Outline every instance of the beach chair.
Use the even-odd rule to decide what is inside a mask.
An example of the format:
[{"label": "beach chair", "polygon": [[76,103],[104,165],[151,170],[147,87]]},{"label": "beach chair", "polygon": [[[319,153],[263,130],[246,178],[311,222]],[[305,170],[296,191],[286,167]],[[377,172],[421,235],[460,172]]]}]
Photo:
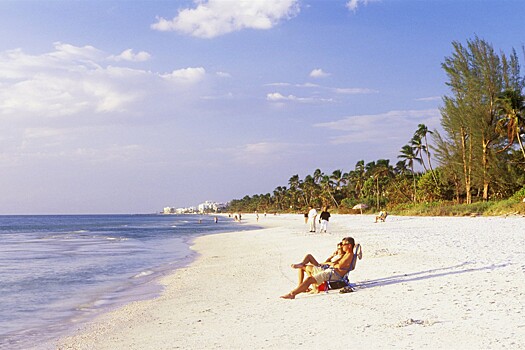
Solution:
[{"label": "beach chair", "polygon": [[362,249],[360,244],[356,244],[354,248],[354,255],[351,263],[346,273],[342,277],[336,272],[334,271],[331,273],[337,275],[337,279],[332,280],[332,275],[330,276],[329,281],[326,282],[326,287],[327,287],[326,291],[333,289],[350,288],[351,292],[351,286],[349,276],[350,272],[354,270],[358,259],[362,259]]},{"label": "beach chair", "polygon": [[382,222],[385,222],[386,218],[387,218],[388,214],[386,211],[382,211],[375,217],[375,221],[377,224],[378,220]]}]

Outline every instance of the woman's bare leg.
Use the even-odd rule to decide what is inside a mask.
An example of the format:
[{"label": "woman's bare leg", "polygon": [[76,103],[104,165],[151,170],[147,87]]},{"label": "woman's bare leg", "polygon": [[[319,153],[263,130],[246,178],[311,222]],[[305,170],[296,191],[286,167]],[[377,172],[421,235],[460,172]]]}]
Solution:
[{"label": "woman's bare leg", "polygon": [[310,254],[307,254],[303,259],[301,263],[297,264],[291,264],[292,268],[296,268],[300,269],[304,268],[307,264],[311,264],[314,266],[319,266],[319,264],[315,258]]},{"label": "woman's bare leg", "polygon": [[298,287],[304,280],[305,268],[301,268],[299,269],[298,270]]}]

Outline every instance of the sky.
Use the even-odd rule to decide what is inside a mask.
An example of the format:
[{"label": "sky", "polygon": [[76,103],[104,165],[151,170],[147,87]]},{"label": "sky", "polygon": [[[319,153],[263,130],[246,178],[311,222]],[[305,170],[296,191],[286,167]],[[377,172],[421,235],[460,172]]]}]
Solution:
[{"label": "sky", "polygon": [[351,171],[359,160],[389,159],[394,166],[402,146],[408,143],[420,123],[439,131],[441,98],[449,93],[441,63],[452,54],[452,41],[464,42],[477,36],[508,54],[514,47],[523,63],[525,0],[201,0],[197,1],[137,0],[0,0],[0,214],[67,214],[154,213],[167,206],[188,207],[208,200],[222,202],[257,194],[272,193],[277,186],[287,186],[289,178],[297,173],[301,179],[319,169],[330,175],[335,170]]}]

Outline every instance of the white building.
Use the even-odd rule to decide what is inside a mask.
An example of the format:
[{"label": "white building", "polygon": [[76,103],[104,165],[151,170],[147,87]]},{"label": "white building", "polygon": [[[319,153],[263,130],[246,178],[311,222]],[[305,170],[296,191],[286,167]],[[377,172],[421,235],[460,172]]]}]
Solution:
[{"label": "white building", "polygon": [[200,204],[196,207],[179,208],[169,207],[165,207],[162,212],[164,214],[183,214],[204,213],[219,212],[225,208],[227,204],[208,201],[205,202]]},{"label": "white building", "polygon": [[206,202],[199,204],[197,208],[199,213],[216,212],[222,211],[220,210],[226,207],[225,203],[220,203],[208,201],[204,201]]}]

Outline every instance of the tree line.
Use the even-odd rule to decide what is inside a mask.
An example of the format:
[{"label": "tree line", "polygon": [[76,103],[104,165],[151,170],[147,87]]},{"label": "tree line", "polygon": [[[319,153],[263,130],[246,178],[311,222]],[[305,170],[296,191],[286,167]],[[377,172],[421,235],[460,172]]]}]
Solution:
[{"label": "tree line", "polygon": [[302,179],[297,175],[293,175],[286,186],[279,186],[271,193],[248,196],[230,202],[228,209],[238,211],[265,211],[294,212],[303,210],[309,206],[319,207],[324,205],[344,211],[359,203],[363,203],[376,210],[420,203],[438,202],[442,203],[469,204],[479,201],[500,200],[511,197],[518,191],[525,192],[525,149],[523,144],[525,135],[525,78],[522,74],[517,53],[513,48],[509,54],[496,51],[490,43],[476,37],[464,43],[452,42],[453,52],[441,63],[448,79],[449,94],[442,97],[443,103],[440,107],[442,134],[435,130],[431,131],[423,124],[419,124],[409,142],[400,149],[397,163],[393,166],[388,159],[380,159],[366,163],[363,159],[356,163],[354,169],[346,172],[339,168],[325,175],[319,168]]}]

